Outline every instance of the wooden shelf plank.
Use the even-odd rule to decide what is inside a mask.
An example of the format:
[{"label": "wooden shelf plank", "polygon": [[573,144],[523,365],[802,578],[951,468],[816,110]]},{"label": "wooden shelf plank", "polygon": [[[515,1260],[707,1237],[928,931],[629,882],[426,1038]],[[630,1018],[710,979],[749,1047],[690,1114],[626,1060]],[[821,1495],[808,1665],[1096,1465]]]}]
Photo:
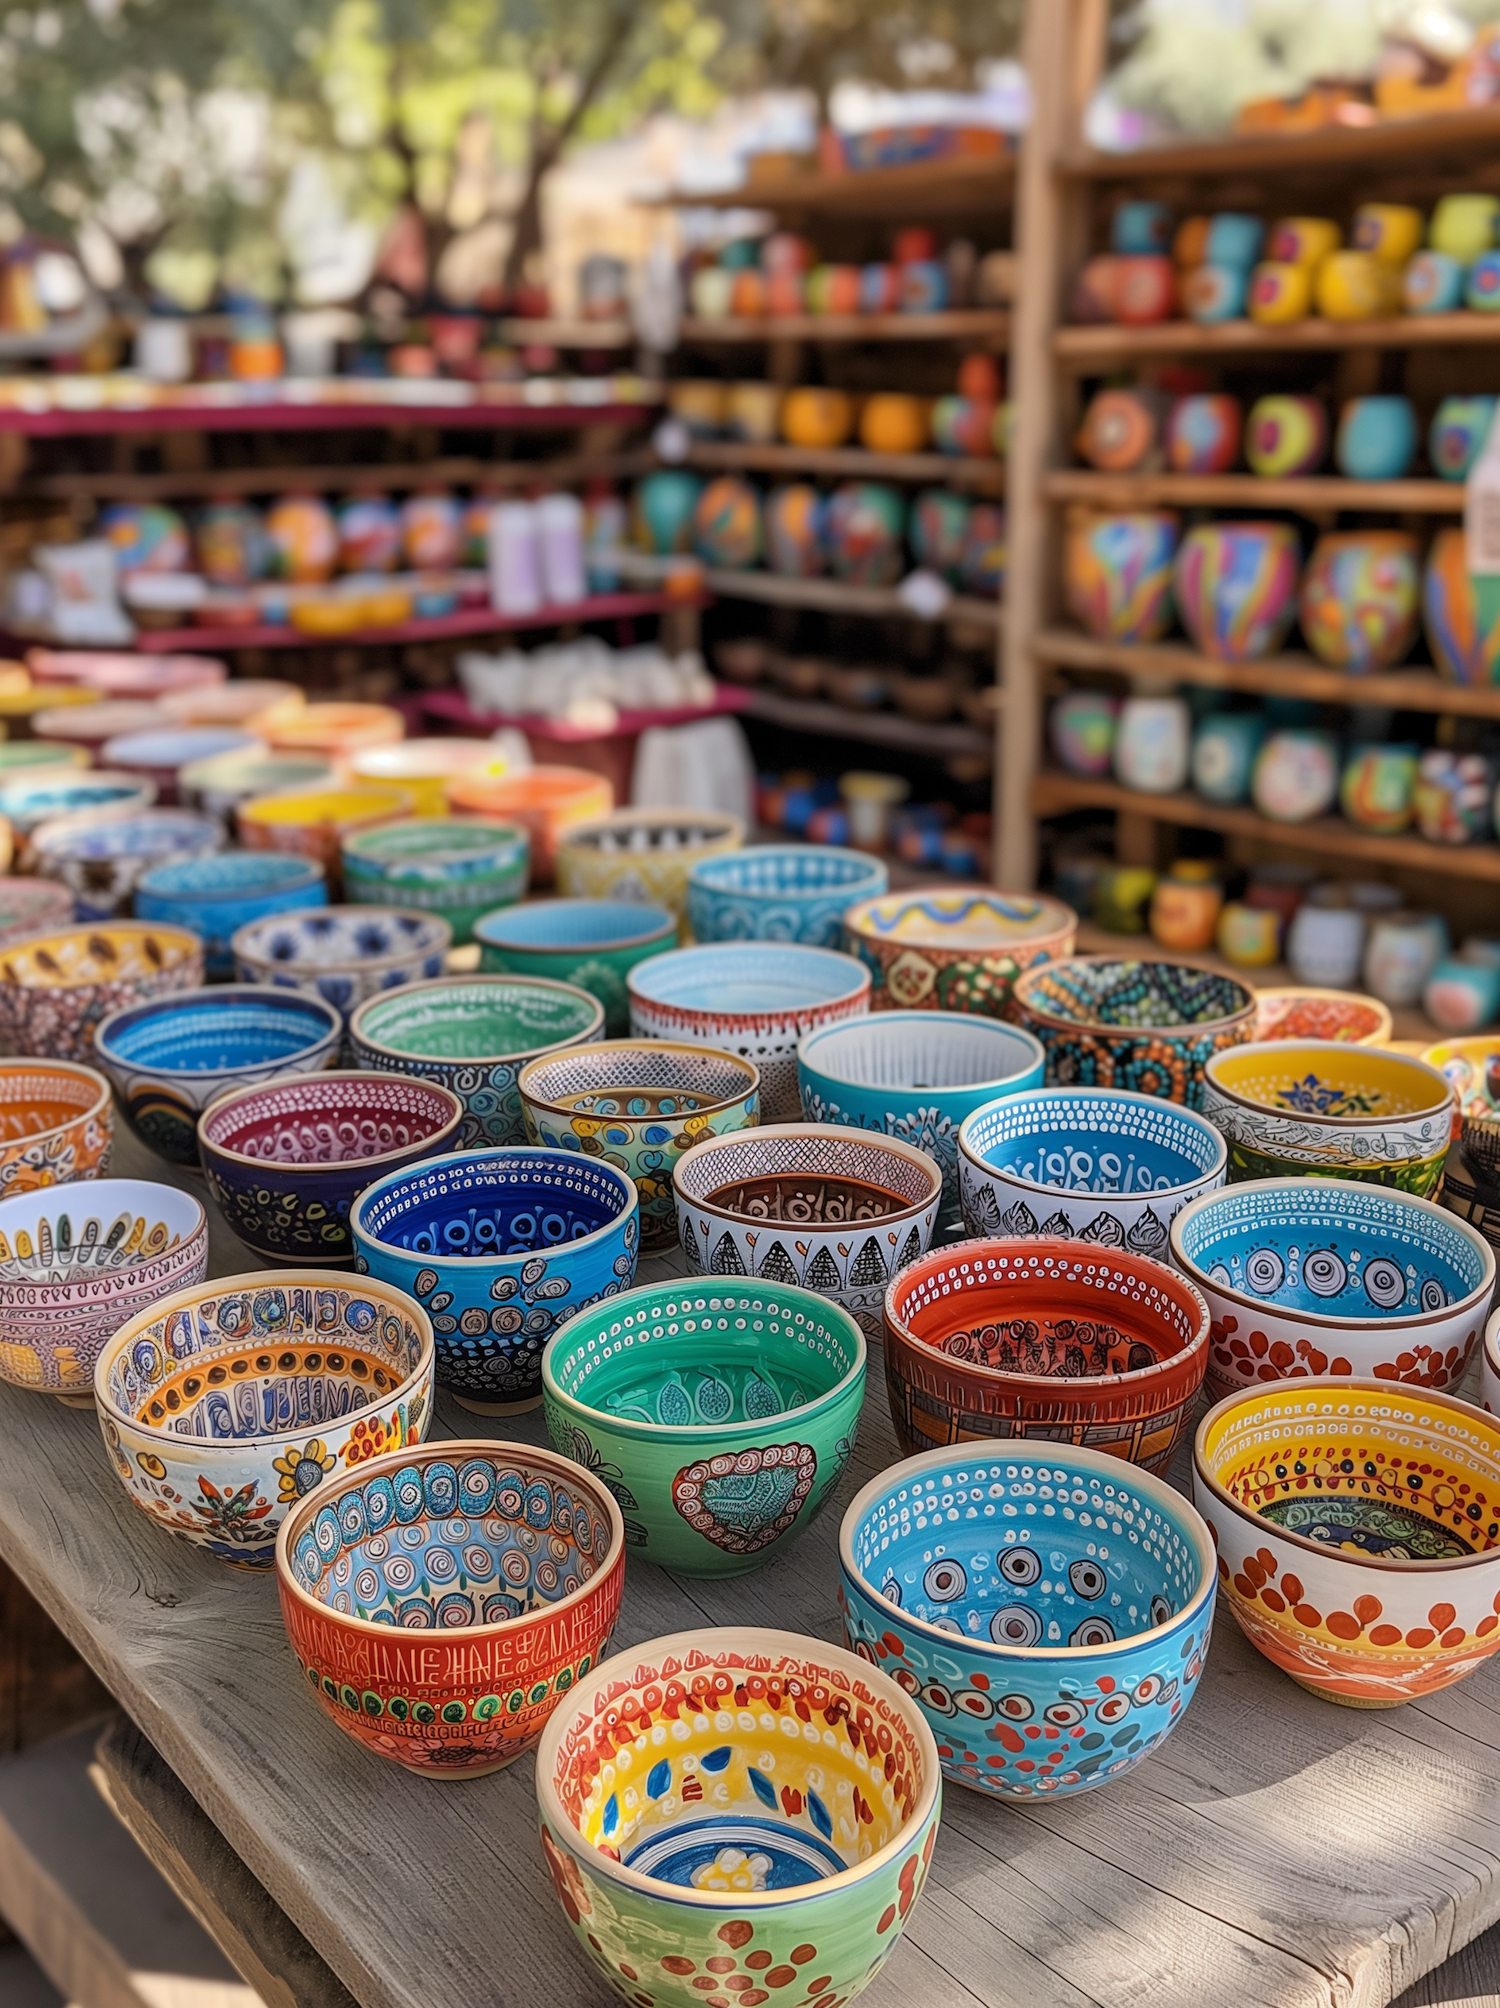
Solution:
[{"label": "wooden shelf plank", "polygon": [[1319,476],[1274,478],[1247,473],[1204,475],[1159,472],[1109,473],[1086,469],[1053,470],[1044,479],[1044,495],[1048,501],[1063,503],[1082,502],[1113,509],[1165,506],[1193,507],[1204,506],[1283,508],[1308,512],[1355,511],[1458,515],[1464,508],[1464,483],[1418,478],[1383,481],[1365,481]]},{"label": "wooden shelf plank", "polygon": [[1328,816],[1297,824],[1276,823],[1248,808],[1214,805],[1191,793],[1164,795],[1139,793],[1112,782],[1089,780],[1049,771],[1035,777],[1031,804],[1038,817],[1089,807],[1107,809],[1185,827],[1206,828],[1321,854],[1355,859],[1367,864],[1382,863],[1443,875],[1500,883],[1500,845],[1446,846],[1430,844],[1419,837],[1380,836],[1356,830],[1341,819]]},{"label": "wooden shelf plank", "polygon": [[988,757],[994,747],[990,735],[966,723],[915,720],[891,711],[855,711],[839,705],[799,699],[756,688],[748,693],[748,703],[743,707],[745,716],[814,735],[850,739],[940,758],[954,756]]},{"label": "wooden shelf plank", "polygon": [[1299,132],[1231,134],[1212,139],[1179,141],[1126,153],[1109,153],[1082,147],[1064,151],[1056,165],[1065,176],[1100,181],[1128,181],[1183,177],[1248,177],[1313,170],[1351,173],[1371,165],[1407,164],[1427,171],[1437,156],[1455,154],[1469,164],[1482,155],[1500,148],[1500,106],[1488,105],[1355,127],[1321,127]]},{"label": "wooden shelf plank", "polygon": [[335,635],[311,634],[289,625],[223,626],[194,625],[178,629],[140,630],[136,646],[145,654],[253,648],[277,649],[415,642],[654,614],[690,603],[666,593],[618,593],[593,596],[572,606],[549,605],[530,615],[505,615],[489,607],[461,609],[449,614]]},{"label": "wooden shelf plank", "polygon": [[488,399],[470,402],[401,404],[378,399],[367,403],[158,404],[136,408],[30,411],[0,406],[0,432],[33,437],[106,436],[161,432],[301,432],[424,426],[440,430],[549,430],[644,423],[658,412],[659,399],[644,397],[630,402],[532,404]]},{"label": "wooden shelf plank", "polygon": [[998,458],[959,457],[936,453],[878,453],[859,447],[814,449],[778,443],[715,441],[694,441],[687,456],[688,464],[699,468],[776,473],[805,473],[824,476],[937,482],[949,486],[968,486],[1003,490],[1006,463]]},{"label": "wooden shelf plank", "polygon": [[[747,599],[766,604],[883,617],[919,618],[894,589],[860,587],[827,578],[795,579],[764,572],[709,569],[703,576],[707,590],[718,597]],[[944,623],[965,622],[998,630],[1001,619],[1001,603],[954,595],[940,617]]]},{"label": "wooden shelf plank", "polygon": [[524,345],[540,345],[587,350],[631,347],[637,339],[628,321],[549,318],[539,319],[511,318],[500,321],[499,333],[502,341]]},{"label": "wooden shelf plank", "polygon": [[732,190],[707,193],[672,193],[650,200],[646,207],[745,209],[881,219],[897,215],[979,210],[1010,206],[1015,179],[1017,154],[1013,148],[995,154],[910,162],[883,168],[831,173],[792,173]]},{"label": "wooden shelf plank", "polygon": [[712,319],[687,318],[681,323],[681,343],[750,343],[789,339],[846,342],[883,341],[985,341],[1000,347],[1009,337],[1009,311],[1001,307],[926,313],[728,317]]},{"label": "wooden shelf plank", "polygon": [[597,475],[624,480],[649,472],[657,463],[647,450],[632,453],[572,455],[526,461],[492,461],[477,457],[455,456],[408,462],[297,464],[147,473],[86,472],[43,475],[25,478],[14,492],[30,498],[106,500],[170,500],[180,497],[238,497],[308,490],[326,494],[402,490],[441,485],[491,486],[509,489],[541,484],[569,485]]},{"label": "wooden shelf plank", "polygon": [[1161,355],[1199,356],[1455,346],[1493,346],[1500,342],[1500,323],[1491,314],[1464,311],[1432,315],[1403,315],[1364,321],[1336,321],[1315,317],[1284,325],[1266,325],[1242,319],[1209,325],[1178,319],[1138,327],[1108,324],[1059,327],[1054,335],[1054,353],[1062,361],[1077,369],[1106,366],[1118,360]]},{"label": "wooden shelf plank", "polygon": [[1289,653],[1250,662],[1224,662],[1200,654],[1181,643],[1130,645],[1101,642],[1070,629],[1046,629],[1037,639],[1034,650],[1039,660],[1059,667],[1111,671],[1141,679],[1171,679],[1201,687],[1227,689],[1353,705],[1368,704],[1500,720],[1500,687],[1473,687],[1450,682],[1431,671],[1413,670],[1358,677],[1321,665],[1308,655]]}]

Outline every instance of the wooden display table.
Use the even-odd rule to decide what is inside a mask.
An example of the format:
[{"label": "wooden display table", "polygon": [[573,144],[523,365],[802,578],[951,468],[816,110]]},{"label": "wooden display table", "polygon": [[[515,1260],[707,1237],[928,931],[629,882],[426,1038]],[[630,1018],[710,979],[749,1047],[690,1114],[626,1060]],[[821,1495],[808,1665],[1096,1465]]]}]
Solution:
[{"label": "wooden display table", "polygon": [[[1110,1787],[1070,1801],[1001,1805],[951,1787],[926,1893],[890,1963],[863,1999],[883,2008],[1381,2008],[1500,1916],[1500,1668],[1492,1666],[1444,1694],[1388,1712],[1351,1712],[1310,1698],[1258,1656],[1223,1612],[1197,1698],[1164,1751]],[[0,1389],[0,1552],[67,1632],[274,1905],[251,1934],[263,1992],[267,1960],[305,1935],[277,2008],[330,2008],[335,1994],[296,1982],[328,1965],[361,2008],[603,2008],[617,2000],[576,1951],[536,1842],[532,1759],[487,1779],[441,1784],[406,1774],[357,1747],[312,1703],[284,1637],[272,1578],[228,1568],[155,1527],[131,1504],[106,1461],[95,1415],[9,1388]],[[860,1446],[832,1507],[785,1556],[735,1581],[683,1582],[631,1561],[617,1645],[706,1624],[757,1624],[837,1638],[835,1537],[842,1508],[858,1484],[897,1458],[875,1348]],[[116,1744],[104,1762],[116,1803],[180,1889],[185,1861],[223,1906],[233,1905],[232,1858],[193,1843],[171,1811],[171,1781]],[[540,1413],[491,1424],[440,1398],[434,1434],[546,1440]],[[121,1135],[115,1172],[192,1184]],[[210,1261],[217,1275],[259,1267],[216,1221]],[[1423,2002],[1463,1998],[1423,1988]]]}]

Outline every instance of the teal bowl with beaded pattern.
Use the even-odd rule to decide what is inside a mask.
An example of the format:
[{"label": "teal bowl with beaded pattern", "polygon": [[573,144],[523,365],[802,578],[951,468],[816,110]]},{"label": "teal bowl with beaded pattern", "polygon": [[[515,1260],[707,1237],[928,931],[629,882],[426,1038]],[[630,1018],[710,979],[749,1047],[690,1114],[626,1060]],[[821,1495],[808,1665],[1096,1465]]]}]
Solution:
[{"label": "teal bowl with beaded pattern", "polygon": [[707,1578],[737,1575],[757,1567],[806,1526],[831,1494],[853,1450],[864,1393],[867,1344],[851,1314],[822,1296],[795,1286],[717,1276],[640,1286],[575,1317],[548,1343],[542,1362],[545,1415],[553,1445],[607,1483],[624,1513],[627,1544],[645,1560],[679,1573]]},{"label": "teal bowl with beaded pattern", "polygon": [[493,819],[415,817],[348,834],[341,845],[345,892],[351,903],[414,909],[438,915],[452,927],[455,946],[470,943],[478,919],[525,897],[529,872],[529,836],[521,826]]},{"label": "teal bowl with beaded pattern", "polygon": [[596,995],[605,1008],[607,1037],[616,1038],[628,1031],[630,1011],[626,977],[642,961],[677,947],[678,925],[675,915],[663,908],[625,901],[560,898],[533,902],[482,916],[472,930],[481,947],[480,968],[483,972],[539,977],[567,982]]}]

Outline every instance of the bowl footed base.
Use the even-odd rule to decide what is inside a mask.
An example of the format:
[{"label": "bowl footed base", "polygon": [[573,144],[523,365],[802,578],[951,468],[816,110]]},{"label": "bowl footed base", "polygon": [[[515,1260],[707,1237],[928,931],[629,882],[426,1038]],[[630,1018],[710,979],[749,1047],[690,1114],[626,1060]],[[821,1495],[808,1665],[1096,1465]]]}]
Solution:
[{"label": "bowl footed base", "polygon": [[1369,1711],[1385,1710],[1405,1706],[1412,1697],[1404,1697],[1393,1699],[1376,1699],[1348,1696],[1336,1693],[1294,1675],[1287,1675],[1298,1686],[1319,1700],[1350,1709]]}]

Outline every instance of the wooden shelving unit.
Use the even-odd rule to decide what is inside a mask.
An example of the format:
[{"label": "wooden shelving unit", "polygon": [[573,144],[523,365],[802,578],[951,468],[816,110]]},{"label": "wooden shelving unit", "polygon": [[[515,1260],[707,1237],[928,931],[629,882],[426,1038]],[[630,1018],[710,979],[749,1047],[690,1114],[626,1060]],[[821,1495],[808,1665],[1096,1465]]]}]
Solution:
[{"label": "wooden shelving unit", "polygon": [[744,709],[746,715],[793,730],[820,736],[850,739],[884,747],[916,749],[935,757],[980,756],[990,752],[990,735],[966,723],[916,720],[888,710],[852,711],[842,706],[792,697],[758,688],[750,690]]},{"label": "wooden shelving unit", "polygon": [[1088,468],[1056,469],[1045,476],[1042,493],[1048,502],[1083,503],[1097,508],[1126,510],[1157,507],[1295,510],[1314,516],[1359,512],[1449,516],[1462,514],[1465,491],[1462,482],[1417,478],[1382,481],[1362,481],[1328,476],[1266,477],[1245,473],[1198,475],[1155,472],[1131,474],[1102,473]]},{"label": "wooden shelving unit", "polygon": [[937,212],[954,216],[992,214],[997,204],[1010,202],[1015,181],[1017,153],[1009,149],[995,153],[910,162],[883,168],[825,173],[796,171],[748,183],[736,189],[704,193],[672,193],[655,200],[655,206],[725,210],[759,209],[790,219],[923,220]]},{"label": "wooden shelving unit", "polygon": [[809,474],[835,479],[868,479],[921,482],[994,491],[1003,490],[1006,466],[1002,459],[952,456],[936,453],[876,453],[863,448],[806,448],[789,445],[722,441],[695,441],[688,451],[687,464],[704,470],[759,472],[780,475]]},{"label": "wooden shelving unit", "polygon": [[1392,349],[1492,347],[1500,340],[1500,324],[1492,314],[1462,311],[1444,314],[1396,316],[1374,320],[1342,321],[1314,317],[1277,327],[1240,319],[1211,325],[1175,319],[1143,326],[1098,325],[1058,327],[1054,339],[1054,353],[1063,364],[1084,372],[1160,356],[1181,356],[1200,359],[1231,355],[1279,356],[1292,353]]},{"label": "wooden shelving unit", "polygon": [[175,432],[300,432],[425,427],[440,430],[556,430],[644,424],[657,413],[658,397],[654,390],[626,403],[613,399],[545,402],[487,397],[472,400],[401,403],[383,400],[318,403],[269,399],[262,403],[156,403],[139,406],[107,406],[86,410],[30,410],[0,406],[0,431],[37,439]]},{"label": "wooden shelving unit", "polygon": [[[717,597],[757,601],[763,604],[865,616],[918,618],[895,589],[860,587],[830,578],[795,579],[764,572],[708,569],[704,576],[707,589]],[[953,595],[939,617],[944,622],[989,627],[999,631],[1002,615],[1000,602]]]},{"label": "wooden shelving unit", "polygon": [[1129,153],[1109,153],[1084,146],[1074,138],[1060,144],[1053,163],[1057,175],[1088,183],[1147,183],[1319,176],[1364,177],[1372,167],[1408,169],[1413,162],[1463,165],[1472,175],[1477,160],[1500,149],[1500,105],[1481,105],[1430,116],[1383,120],[1369,125],[1325,127],[1276,134],[1250,133],[1164,144]]},{"label": "wooden shelving unit", "polygon": [[847,343],[874,342],[952,342],[1003,347],[1008,339],[1010,316],[1005,308],[981,308],[930,313],[859,314],[853,315],[815,314],[707,319],[687,318],[681,324],[681,341],[686,344],[775,342],[786,340]]}]

